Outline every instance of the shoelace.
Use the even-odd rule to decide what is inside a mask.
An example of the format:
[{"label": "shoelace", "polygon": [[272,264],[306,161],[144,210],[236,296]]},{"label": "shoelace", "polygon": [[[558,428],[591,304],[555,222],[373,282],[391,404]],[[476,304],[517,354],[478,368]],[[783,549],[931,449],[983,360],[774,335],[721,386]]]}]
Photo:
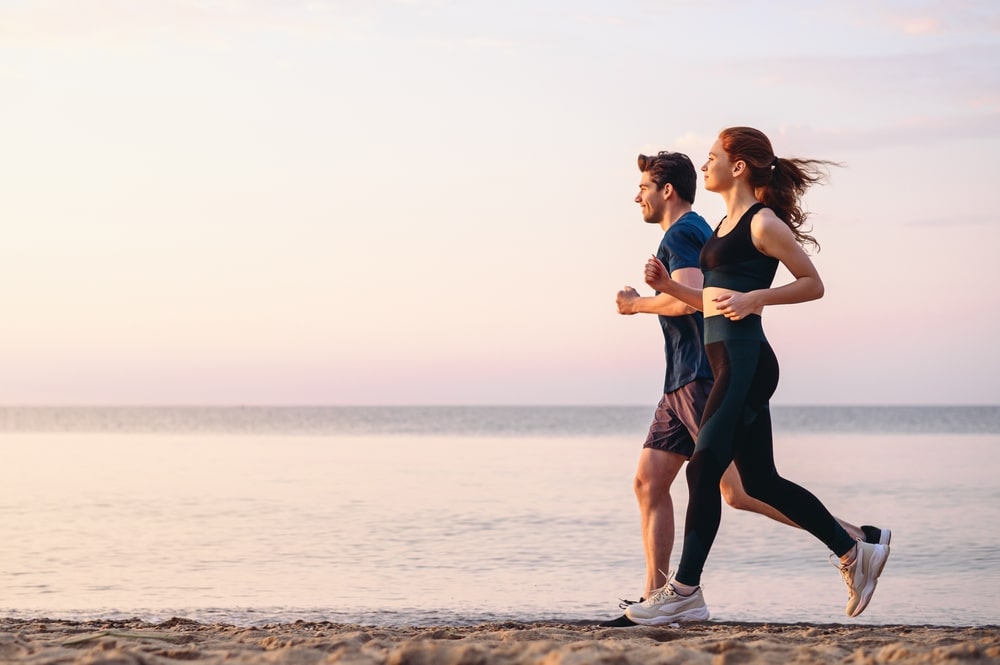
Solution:
[{"label": "shoelace", "polygon": [[[636,601],[620,598],[619,601],[619,608],[625,610],[631,605],[644,603],[647,599],[644,597],[640,597],[638,601]],[[669,575],[664,573],[660,569],[659,572],[666,578],[669,584],[670,577],[672,574],[672,570]]]},{"label": "shoelace", "polygon": [[664,602],[666,599],[677,595],[670,585],[670,581],[673,577],[673,570],[666,574],[662,570],[658,570],[667,580],[665,584],[654,592],[648,600],[644,601],[644,605],[652,606]]},{"label": "shoelace", "polygon": [[663,603],[669,598],[677,595],[671,587],[670,587],[669,582],[659,589],[645,602],[651,606]]},{"label": "shoelace", "polygon": [[830,563],[838,569],[849,589],[853,590],[853,574],[851,568],[851,564],[847,564],[841,563],[840,559],[836,555],[831,553],[829,556]]},{"label": "shoelace", "polygon": [[625,599],[621,598],[619,600],[619,608],[624,610],[629,606],[634,604],[638,604],[644,602],[645,598],[641,596],[638,601]]}]

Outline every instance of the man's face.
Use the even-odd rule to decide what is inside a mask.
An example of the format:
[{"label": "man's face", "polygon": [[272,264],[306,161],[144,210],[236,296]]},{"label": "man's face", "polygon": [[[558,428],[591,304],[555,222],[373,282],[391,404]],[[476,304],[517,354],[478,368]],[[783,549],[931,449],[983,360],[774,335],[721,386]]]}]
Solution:
[{"label": "man's face", "polygon": [[639,191],[634,200],[640,205],[643,218],[646,223],[660,223],[663,218],[666,207],[665,189],[660,189],[650,176],[649,172],[643,172],[639,184]]}]

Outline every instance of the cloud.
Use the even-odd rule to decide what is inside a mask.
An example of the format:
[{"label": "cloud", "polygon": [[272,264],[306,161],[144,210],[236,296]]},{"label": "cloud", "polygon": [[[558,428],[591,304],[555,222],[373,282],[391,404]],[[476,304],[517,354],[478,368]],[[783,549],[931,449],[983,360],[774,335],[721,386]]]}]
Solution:
[{"label": "cloud", "polygon": [[[992,137],[1000,140],[1000,110],[993,113],[960,117],[944,116],[917,117],[891,124],[861,127],[849,127],[797,125],[781,125],[777,127],[758,126],[782,152],[790,156],[849,151],[879,151],[892,148],[922,146],[957,140]],[[687,153],[698,167],[718,134],[688,132],[675,138],[668,149]],[[646,154],[663,148],[647,146]]]},{"label": "cloud", "polygon": [[907,35],[924,36],[972,36],[976,35],[993,36],[1000,34],[1000,9],[994,1],[950,0],[942,2],[931,2],[921,7],[898,10],[882,10],[882,19],[891,26]]},{"label": "cloud", "polygon": [[983,113],[1000,112],[1000,69],[993,64],[1000,61],[1000,41],[987,45],[960,45],[928,51],[898,54],[849,56],[752,57],[716,62],[706,66],[706,77],[727,80],[750,80],[768,95],[793,95],[801,98],[812,90],[825,97],[836,90],[836,104],[846,103],[855,108],[855,116],[883,117],[906,114],[931,114],[947,109],[957,109],[959,113]]},{"label": "cloud", "polygon": [[787,147],[790,154],[794,152],[858,150],[883,150],[888,148],[921,146],[956,140],[989,137],[1000,138],[1000,111],[992,113],[968,116],[932,116],[911,118],[889,125],[853,128],[794,126],[782,126],[771,138]]},{"label": "cloud", "polygon": [[933,34],[941,32],[941,21],[933,17],[908,17],[901,20],[901,25],[903,33],[914,35],[929,34]]},{"label": "cloud", "polygon": [[[877,151],[893,148],[931,145],[950,141],[991,137],[1000,139],[1000,109],[992,112],[962,116],[921,116],[903,119],[891,124],[857,127],[794,125],[781,125],[775,128],[759,127],[787,156],[810,155],[820,152]],[[717,137],[717,133],[688,132],[675,138],[666,148],[688,154],[698,167],[709,149]],[[665,148],[657,146],[644,146],[646,154]]]},{"label": "cloud", "polygon": [[993,0],[927,0],[917,3],[907,0],[898,0],[874,4],[863,0],[843,0],[839,2],[830,3],[822,10],[834,20],[842,20],[843,16],[856,17],[853,21],[860,28],[887,29],[893,33],[917,39],[940,37],[990,37],[1000,34],[1000,6]]},{"label": "cloud", "polygon": [[706,156],[711,146],[717,137],[717,133],[707,134],[702,134],[694,132],[688,132],[676,138],[674,145],[676,150],[688,154],[695,163],[698,167]]}]

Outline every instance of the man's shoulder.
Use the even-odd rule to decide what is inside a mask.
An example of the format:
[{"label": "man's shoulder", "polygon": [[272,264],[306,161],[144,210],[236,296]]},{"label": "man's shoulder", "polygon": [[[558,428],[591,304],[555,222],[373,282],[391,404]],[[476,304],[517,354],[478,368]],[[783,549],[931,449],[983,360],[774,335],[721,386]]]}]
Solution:
[{"label": "man's shoulder", "polygon": [[700,233],[706,233],[711,234],[711,228],[703,217],[694,211],[688,211],[683,215],[668,229],[668,233],[675,229],[680,232],[690,232],[695,229]]},{"label": "man's shoulder", "polygon": [[703,217],[693,211],[689,211],[676,220],[664,233],[663,241],[668,244],[673,239],[677,239],[685,237],[690,238],[694,238],[701,242],[705,242],[712,233],[711,229]]}]

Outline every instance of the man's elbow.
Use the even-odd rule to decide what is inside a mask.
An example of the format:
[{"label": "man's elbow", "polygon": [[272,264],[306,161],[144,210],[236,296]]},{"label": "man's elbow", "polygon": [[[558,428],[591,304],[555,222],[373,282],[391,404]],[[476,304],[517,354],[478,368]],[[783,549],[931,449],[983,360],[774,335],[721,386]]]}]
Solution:
[{"label": "man's elbow", "polygon": [[661,312],[663,316],[678,317],[685,316],[693,314],[699,311],[687,304],[678,302],[672,307],[669,310]]}]

